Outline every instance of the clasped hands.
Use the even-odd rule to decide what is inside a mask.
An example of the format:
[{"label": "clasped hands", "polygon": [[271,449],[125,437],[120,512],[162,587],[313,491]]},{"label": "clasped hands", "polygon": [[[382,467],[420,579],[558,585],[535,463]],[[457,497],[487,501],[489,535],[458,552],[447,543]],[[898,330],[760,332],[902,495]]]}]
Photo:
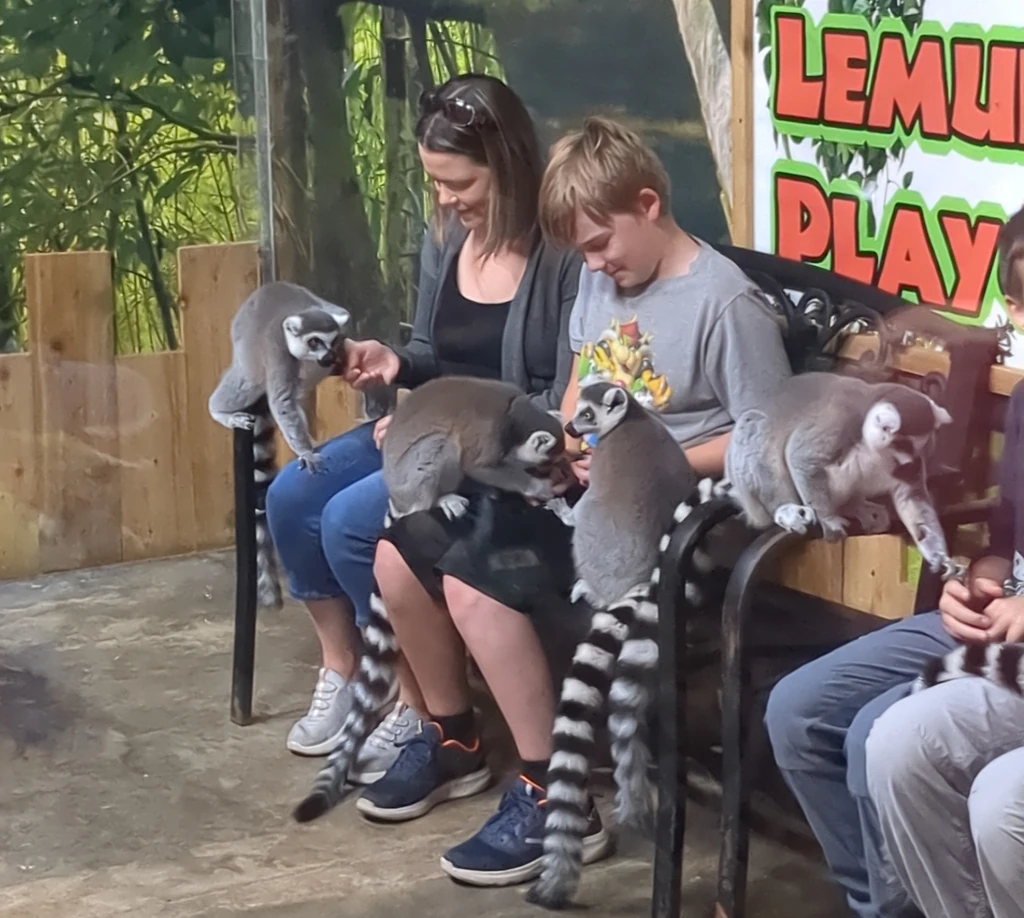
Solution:
[{"label": "clasped hands", "polygon": [[1002,584],[985,577],[969,578],[970,586],[953,579],[945,584],[939,605],[943,626],[950,635],[963,642],[986,644],[1000,642],[1019,642],[1024,639],[1024,596],[1005,596]]}]

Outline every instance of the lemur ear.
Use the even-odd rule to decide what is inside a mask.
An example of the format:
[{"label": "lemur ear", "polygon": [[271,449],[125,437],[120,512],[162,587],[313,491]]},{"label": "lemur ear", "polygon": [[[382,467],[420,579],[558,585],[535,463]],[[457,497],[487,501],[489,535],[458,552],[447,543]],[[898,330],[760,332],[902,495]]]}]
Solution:
[{"label": "lemur ear", "polygon": [[602,403],[608,408],[614,408],[626,405],[627,397],[625,390],[618,386],[613,386],[606,391],[602,399]]},{"label": "lemur ear", "polygon": [[560,423],[562,423],[562,414],[560,409],[549,409],[547,413],[554,418]]},{"label": "lemur ear", "polygon": [[299,316],[293,315],[285,318],[282,323],[285,332],[293,337],[299,337],[301,330],[301,320]]}]

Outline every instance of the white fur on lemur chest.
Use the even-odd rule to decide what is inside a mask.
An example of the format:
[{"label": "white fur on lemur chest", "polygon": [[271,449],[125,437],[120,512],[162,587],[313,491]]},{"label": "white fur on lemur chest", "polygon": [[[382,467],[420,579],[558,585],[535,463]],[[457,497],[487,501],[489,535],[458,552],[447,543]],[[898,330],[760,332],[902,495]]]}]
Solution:
[{"label": "white fur on lemur chest", "polygon": [[837,506],[841,506],[853,498],[870,498],[889,493],[892,489],[893,479],[892,474],[896,463],[892,454],[886,450],[881,451],[874,449],[866,443],[860,442],[838,463],[832,465],[827,468],[829,487]]}]

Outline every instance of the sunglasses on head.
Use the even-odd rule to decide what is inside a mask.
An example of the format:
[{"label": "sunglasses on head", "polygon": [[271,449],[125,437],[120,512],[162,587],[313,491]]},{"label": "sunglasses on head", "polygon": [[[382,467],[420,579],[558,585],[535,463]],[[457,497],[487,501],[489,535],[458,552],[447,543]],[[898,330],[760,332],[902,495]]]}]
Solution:
[{"label": "sunglasses on head", "polygon": [[461,98],[453,97],[442,99],[433,90],[425,90],[420,94],[419,104],[421,115],[427,115],[440,112],[448,122],[455,126],[467,128],[475,125],[479,126],[486,122],[486,117],[477,111],[473,105]]}]

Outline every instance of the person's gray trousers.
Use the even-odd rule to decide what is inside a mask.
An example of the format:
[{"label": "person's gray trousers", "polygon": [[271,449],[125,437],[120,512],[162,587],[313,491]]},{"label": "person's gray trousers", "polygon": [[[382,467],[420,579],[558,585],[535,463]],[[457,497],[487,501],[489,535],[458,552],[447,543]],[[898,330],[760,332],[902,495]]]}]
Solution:
[{"label": "person's gray trousers", "polygon": [[866,771],[869,794],[875,806],[886,853],[900,881],[928,918],[1024,918],[1024,697],[974,676],[938,685],[897,702],[878,718],[866,741]]}]

